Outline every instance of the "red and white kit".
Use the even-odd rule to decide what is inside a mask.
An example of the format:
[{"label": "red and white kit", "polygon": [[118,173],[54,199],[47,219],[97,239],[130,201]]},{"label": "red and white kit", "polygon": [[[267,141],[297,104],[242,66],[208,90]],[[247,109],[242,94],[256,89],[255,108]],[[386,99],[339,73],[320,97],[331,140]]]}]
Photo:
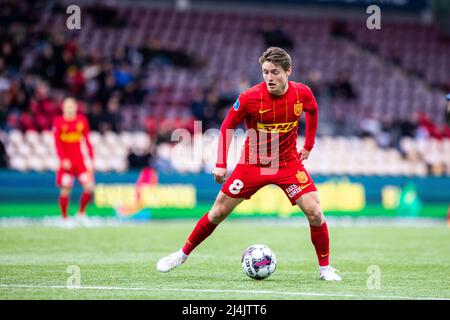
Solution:
[{"label": "red and white kit", "polygon": [[305,84],[289,81],[286,93],[281,96],[272,95],[267,89],[267,85],[263,82],[241,93],[238,99],[231,108],[221,127],[221,136],[219,143],[216,167],[226,168],[228,150],[232,139],[232,130],[245,120],[248,130],[248,134],[239,163],[224,184],[221,191],[231,197],[248,199],[259,189],[268,184],[276,184],[283,190],[293,205],[298,198],[306,193],[317,190],[315,184],[303,165],[296,147],[296,141],[298,133],[298,123],[303,111],[306,116],[305,150],[311,151],[315,142],[315,136],[318,124],[318,107],[315,99],[311,91]]},{"label": "red and white kit", "polygon": [[74,177],[78,177],[79,181],[82,183],[93,181],[93,175],[86,166],[81,147],[81,141],[84,139],[90,158],[93,159],[93,149],[89,139],[89,125],[87,119],[82,115],[77,115],[75,119],[71,120],[66,120],[61,116],[56,118],[54,122],[54,131],[56,150],[60,161],[67,159],[72,163],[70,169],[59,168],[56,178],[56,183],[58,187],[73,187]]}]

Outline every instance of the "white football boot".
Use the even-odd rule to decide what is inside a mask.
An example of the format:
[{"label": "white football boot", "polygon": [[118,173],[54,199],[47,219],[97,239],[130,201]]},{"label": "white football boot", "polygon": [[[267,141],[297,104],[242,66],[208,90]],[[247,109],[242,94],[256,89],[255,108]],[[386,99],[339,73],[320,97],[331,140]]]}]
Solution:
[{"label": "white football boot", "polygon": [[336,271],[340,271],[330,266],[326,266],[328,267],[319,267],[320,274],[320,278],[321,280],[330,281],[340,281],[342,280],[340,276],[336,274]]},{"label": "white football boot", "polygon": [[91,227],[92,225],[90,218],[85,214],[87,213],[77,213],[75,217],[75,220],[78,225],[84,227]]},{"label": "white football boot", "polygon": [[70,218],[65,218],[61,220],[57,225],[62,228],[71,229],[76,227],[76,225],[74,221]]},{"label": "white football boot", "polygon": [[188,255],[184,254],[181,249],[159,260],[156,267],[158,271],[163,272],[168,272],[184,263],[187,259]]}]

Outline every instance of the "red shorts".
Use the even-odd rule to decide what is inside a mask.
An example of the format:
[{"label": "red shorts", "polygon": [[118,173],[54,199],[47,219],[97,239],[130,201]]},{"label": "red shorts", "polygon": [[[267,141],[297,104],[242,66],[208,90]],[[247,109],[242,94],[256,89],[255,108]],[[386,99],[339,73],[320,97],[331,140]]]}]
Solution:
[{"label": "red shorts", "polygon": [[238,164],[230,176],[226,181],[221,190],[223,192],[229,196],[235,198],[243,198],[248,199],[261,188],[269,184],[274,184],[280,187],[294,206],[298,198],[305,194],[314,191],[318,191],[311,177],[300,161],[291,161],[284,167],[276,170],[254,165]]},{"label": "red shorts", "polygon": [[72,165],[70,169],[66,170],[61,168],[58,169],[56,177],[56,185],[59,187],[67,187],[72,188],[74,181],[74,177],[77,177],[80,183],[83,184],[94,181],[93,174],[87,168],[84,162],[79,160],[75,161],[71,160]]}]

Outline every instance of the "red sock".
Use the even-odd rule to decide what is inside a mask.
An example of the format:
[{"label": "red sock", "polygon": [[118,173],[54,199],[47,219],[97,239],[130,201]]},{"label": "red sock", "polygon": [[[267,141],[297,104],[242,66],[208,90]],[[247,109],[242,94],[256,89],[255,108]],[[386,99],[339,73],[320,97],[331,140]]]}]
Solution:
[{"label": "red sock", "polygon": [[311,240],[315,248],[319,263],[319,266],[329,266],[329,237],[327,225],[325,220],[322,225],[318,227],[310,225],[311,236]]},{"label": "red sock", "polygon": [[196,247],[212,233],[217,226],[218,225],[211,222],[210,223],[207,212],[197,223],[194,229],[188,238],[188,239],[182,249],[183,252],[188,256],[195,247]]},{"label": "red sock", "polygon": [[67,218],[67,211],[69,203],[69,197],[67,196],[60,196],[59,199],[59,204],[61,212],[63,218]]},{"label": "red sock", "polygon": [[86,208],[87,204],[91,201],[92,195],[92,193],[83,192],[80,198],[79,211],[81,213],[85,213]]}]

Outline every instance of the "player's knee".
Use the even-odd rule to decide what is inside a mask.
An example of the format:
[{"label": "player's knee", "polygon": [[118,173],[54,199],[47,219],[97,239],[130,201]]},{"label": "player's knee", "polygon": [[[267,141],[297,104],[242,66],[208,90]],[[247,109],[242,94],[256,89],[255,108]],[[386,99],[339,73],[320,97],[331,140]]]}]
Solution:
[{"label": "player's knee", "polygon": [[85,183],[83,186],[83,191],[87,193],[92,193],[94,189],[94,185],[91,183]]},{"label": "player's knee", "polygon": [[210,221],[215,224],[217,224],[223,221],[228,215],[228,213],[224,205],[214,205],[214,207],[210,210],[209,215]]},{"label": "player's knee", "polygon": [[319,226],[325,221],[324,216],[320,206],[314,206],[307,210],[306,214],[311,225],[318,226]]},{"label": "player's knee", "polygon": [[70,195],[71,191],[71,188],[62,187],[60,190],[60,196],[61,196],[65,197]]}]

